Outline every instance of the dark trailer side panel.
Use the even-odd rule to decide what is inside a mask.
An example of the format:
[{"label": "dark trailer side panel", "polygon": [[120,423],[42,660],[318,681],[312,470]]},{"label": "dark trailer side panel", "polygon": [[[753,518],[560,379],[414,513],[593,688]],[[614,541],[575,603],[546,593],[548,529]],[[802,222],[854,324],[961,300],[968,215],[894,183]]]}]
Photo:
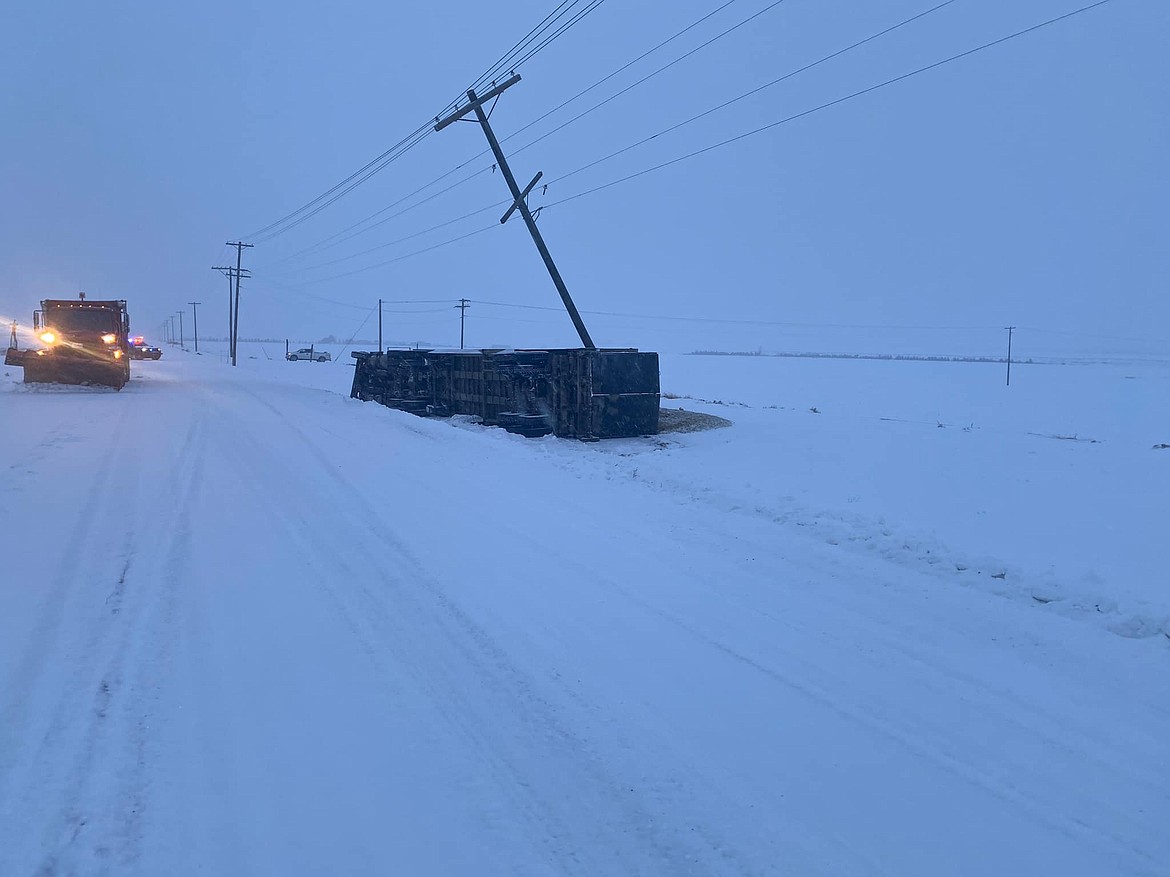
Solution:
[{"label": "dark trailer side panel", "polygon": [[482,350],[464,351],[392,350],[384,352],[352,352],[356,365],[351,396],[424,416],[475,415],[485,423],[530,436],[554,434],[560,437],[585,439],[618,438],[657,434],[660,389],[658,353],[626,349],[553,349],[549,350]]}]

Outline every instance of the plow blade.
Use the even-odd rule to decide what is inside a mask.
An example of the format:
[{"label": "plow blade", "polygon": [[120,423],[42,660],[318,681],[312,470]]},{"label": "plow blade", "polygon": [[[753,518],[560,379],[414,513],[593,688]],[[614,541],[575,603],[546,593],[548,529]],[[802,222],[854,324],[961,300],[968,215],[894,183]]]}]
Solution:
[{"label": "plow blade", "polygon": [[70,385],[90,385],[105,386],[120,390],[126,383],[128,375],[123,366],[111,364],[91,362],[79,359],[63,359],[53,356],[37,356],[35,352],[24,357],[24,383],[50,383]]},{"label": "plow blade", "polygon": [[23,367],[28,356],[36,355],[32,350],[21,350],[13,347],[9,347],[6,352],[4,364],[8,366],[18,366]]}]

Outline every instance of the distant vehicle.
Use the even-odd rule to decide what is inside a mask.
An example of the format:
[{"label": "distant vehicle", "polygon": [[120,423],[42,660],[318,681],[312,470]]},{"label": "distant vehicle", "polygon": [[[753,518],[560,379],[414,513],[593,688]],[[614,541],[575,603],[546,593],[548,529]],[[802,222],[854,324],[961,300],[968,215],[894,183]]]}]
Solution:
[{"label": "distant vehicle", "polygon": [[314,360],[318,362],[332,361],[331,353],[327,351],[317,351],[313,348],[302,348],[295,351],[290,352],[286,355],[286,359],[290,361],[309,360]]},{"label": "distant vehicle", "polygon": [[159,360],[162,355],[162,349],[147,344],[142,336],[138,336],[130,339],[130,358],[134,360]]}]

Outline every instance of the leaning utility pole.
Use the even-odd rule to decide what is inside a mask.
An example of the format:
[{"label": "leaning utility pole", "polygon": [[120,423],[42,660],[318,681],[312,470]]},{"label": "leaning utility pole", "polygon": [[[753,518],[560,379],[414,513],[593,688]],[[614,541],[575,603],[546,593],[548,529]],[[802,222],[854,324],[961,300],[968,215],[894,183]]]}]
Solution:
[{"label": "leaning utility pole", "polygon": [[460,350],[464,349],[464,327],[466,310],[470,304],[469,300],[465,298],[461,298],[455,307],[461,309],[460,326]]},{"label": "leaning utility pole", "polygon": [[492,88],[481,97],[477,96],[474,89],[469,89],[467,93],[470,104],[441,120],[437,118],[434,128],[436,132],[461,119],[469,113],[474,112],[485,134],[500,169],[508,185],[514,200],[512,205],[500,220],[501,224],[506,223],[514,210],[519,210],[584,346],[590,349],[596,349],[589,334],[539,231],[534,218],[527,204],[527,196],[542,176],[542,172],[538,173],[523,191],[519,188],[498,142],[483,110],[484,103],[497,97],[504,91],[521,80],[519,74],[513,74],[506,82]]},{"label": "leaning utility pole", "polygon": [[237,361],[238,324],[240,294],[240,284],[243,273],[241,264],[242,260],[242,248],[252,248],[254,245],[238,241],[236,242],[227,242],[227,246],[234,246],[237,250],[237,256],[234,312],[232,318],[231,362],[236,367]]},{"label": "leaning utility pole", "polygon": [[188,304],[192,306],[193,311],[194,331],[194,349],[195,353],[198,353],[198,343],[197,320],[197,306],[202,303],[196,302],[189,302]]}]

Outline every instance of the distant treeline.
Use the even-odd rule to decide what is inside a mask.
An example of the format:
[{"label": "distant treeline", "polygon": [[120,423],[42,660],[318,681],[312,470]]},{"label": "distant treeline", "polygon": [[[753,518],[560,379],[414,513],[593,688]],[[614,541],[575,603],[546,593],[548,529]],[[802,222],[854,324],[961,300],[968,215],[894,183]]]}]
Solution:
[{"label": "distant treeline", "polygon": [[[1006,357],[998,356],[933,355],[917,354],[875,354],[851,353],[793,352],[765,353],[761,351],[735,351],[697,350],[688,355],[715,356],[818,358],[842,359],[944,362],[1001,363],[1006,363]],[[1032,363],[1033,359],[1013,359],[1013,362]]]}]

